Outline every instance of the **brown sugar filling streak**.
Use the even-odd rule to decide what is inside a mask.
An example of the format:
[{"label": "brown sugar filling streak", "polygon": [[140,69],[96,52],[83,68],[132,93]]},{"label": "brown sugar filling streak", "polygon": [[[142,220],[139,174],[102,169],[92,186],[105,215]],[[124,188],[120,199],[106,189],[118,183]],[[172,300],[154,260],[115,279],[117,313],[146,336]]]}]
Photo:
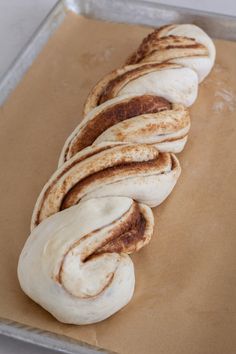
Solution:
[{"label": "brown sugar filling streak", "polygon": [[98,98],[97,106],[115,97],[118,92],[128,83],[138,78],[142,75],[144,75],[157,70],[160,69],[160,70],[165,68],[172,67],[174,66],[171,64],[148,63],[150,64],[143,64],[140,66],[130,70],[126,69],[128,70],[122,74],[117,76],[113,79],[109,81],[105,88],[103,90]]},{"label": "brown sugar filling streak", "polygon": [[[168,64],[171,59],[175,59],[176,56],[168,58],[168,60],[161,63],[153,63],[145,64],[139,63],[144,59],[152,54],[156,51],[164,51],[174,49],[181,51],[182,50],[195,50],[194,54],[191,52],[186,56],[198,56],[207,55],[208,51],[206,47],[202,44],[198,43],[193,39],[184,37],[176,36],[168,36],[176,42],[169,45],[164,45],[160,47],[162,48],[157,48],[151,51],[149,50],[150,40],[162,42],[167,39],[164,37],[158,39],[150,37],[147,37],[136,52],[127,60],[126,65],[131,65],[142,64],[141,66],[130,70],[120,75],[109,81],[105,88],[103,90],[98,98],[97,105],[99,105],[112,98],[115,96],[115,92],[119,92],[126,83],[131,81],[137,78],[141,75],[144,75],[159,69],[166,67],[168,68]],[[190,41],[190,44],[180,44],[181,39]],[[177,55],[178,58],[184,57],[187,55],[182,53],[182,55]]]},{"label": "brown sugar filling streak", "polygon": [[[125,64],[128,65],[132,65],[140,63],[144,59],[150,55],[157,51],[158,52],[167,50],[174,49],[178,51],[177,58],[181,57],[181,52],[184,50],[195,50],[194,55],[198,56],[199,55],[208,55],[208,50],[203,44],[199,43],[193,38],[186,37],[182,36],[173,35],[161,36],[159,38],[159,34],[165,27],[167,28],[171,26],[164,26],[160,29],[155,30],[151,33],[144,39],[139,47],[127,60]],[[188,56],[193,56],[193,52],[189,52]],[[168,60],[175,59],[173,58],[169,58]]]},{"label": "brown sugar filling streak", "polygon": [[[138,204],[134,202],[133,210],[123,223],[111,231],[109,238],[104,241],[97,249],[90,254],[85,255],[82,261],[85,263],[90,260],[100,256],[105,253],[127,253],[129,254],[135,252],[139,248],[138,245],[141,242],[145,243],[145,230],[147,226],[147,222]],[[101,229],[97,229],[90,234],[86,235],[81,239],[70,247],[65,254],[62,261],[56,280],[63,286],[62,275],[64,262],[66,257],[68,253],[86,238],[90,237]],[[98,296],[100,292],[104,291],[104,287],[99,293],[94,296]],[[107,287],[112,279],[110,279],[108,283],[105,287]],[[113,225],[117,220],[112,223]],[[128,213],[129,211],[125,212]]]},{"label": "brown sugar filling streak", "polygon": [[[134,162],[119,164],[116,165],[97,172],[85,178],[80,181],[67,193],[62,202],[60,210],[67,208],[78,203],[76,202],[70,202],[71,198],[74,200],[74,195],[73,189],[77,187],[78,191],[80,187],[84,187],[95,179],[98,178],[109,177],[116,174],[119,171],[124,171],[128,167],[129,171],[131,169],[135,171],[141,170],[146,167],[146,168],[150,168],[153,162],[160,164],[163,159],[164,162],[164,155],[160,154],[157,159],[146,161],[140,162]],[[108,146],[101,147],[80,157],[79,157],[67,165],[58,175],[47,188],[44,193],[41,201],[41,205],[39,209],[35,218],[35,227],[41,222],[41,210],[43,209],[43,205],[47,197],[50,193],[52,189],[60,179],[67,172],[76,165],[87,158],[98,154],[103,151],[111,149],[116,147],[117,145],[111,146],[113,145],[106,145]]]},{"label": "brown sugar filling streak", "polygon": [[[124,102],[117,103],[113,106],[104,109],[104,111],[100,112],[95,118],[88,122],[82,132],[78,135],[78,139],[72,142],[71,149],[70,153],[73,157],[77,152],[90,145],[96,140],[96,138],[109,128],[125,120],[144,114],[157,113],[165,110],[169,110],[172,108],[172,104],[167,100],[159,96],[147,95],[140,96],[134,97]],[[68,153],[68,149],[65,156],[65,158]]]},{"label": "brown sugar filling streak", "polygon": [[40,220],[41,210],[42,206],[45,200],[50,193],[51,190],[55,185],[60,178],[67,172],[77,164],[83,161],[87,158],[91,157],[101,152],[109,149],[113,147],[109,145],[107,145],[103,147],[99,147],[96,151],[91,151],[76,159],[72,162],[68,164],[66,168],[64,168],[61,172],[50,185],[49,185],[44,193],[41,203],[41,206],[38,211],[35,220],[35,226],[36,226],[42,221]]},{"label": "brown sugar filling streak", "polygon": [[139,162],[132,162],[121,164],[103,169],[84,178],[74,185],[68,192],[64,197],[61,204],[60,210],[63,210],[72,206],[79,202],[78,196],[83,190],[85,188],[90,184],[99,179],[107,178],[118,175],[128,169],[129,173],[132,171],[142,171],[147,170],[151,172],[152,170],[157,168],[157,165],[162,165],[165,160],[165,154],[159,154],[158,158],[147,161]]},{"label": "brown sugar filling streak", "polygon": [[[108,240],[105,241],[92,255],[97,255],[105,253],[131,253],[135,251],[138,243],[142,240],[145,241],[144,237],[145,233],[146,224],[147,224],[146,220],[144,216],[141,212],[139,206],[135,201],[135,205],[132,212],[129,216],[123,223],[119,225],[119,228],[114,229],[111,234]],[[91,257],[92,256],[88,256],[85,260]]]},{"label": "brown sugar filling streak", "polygon": [[[125,84],[134,80],[142,75],[145,75],[149,73],[159,69],[171,67],[173,64],[170,63],[171,59],[175,59],[175,56],[161,63],[151,63],[147,64],[143,63],[139,63],[146,57],[147,57],[154,53],[157,50],[150,51],[150,53],[144,45],[144,48],[139,48],[140,52],[136,58],[137,52],[130,58],[126,64],[130,65],[134,65],[141,64],[141,66],[127,71],[111,80],[108,83],[101,93],[98,99],[97,106],[116,96],[117,92],[119,92]],[[199,43],[195,43],[191,45],[169,45],[162,49],[164,51],[172,49],[176,49],[183,50],[183,49],[196,50],[195,53],[189,53],[188,56],[198,56],[207,55],[208,51],[206,47]],[[178,54],[178,58],[187,56],[182,54],[182,56]]]}]

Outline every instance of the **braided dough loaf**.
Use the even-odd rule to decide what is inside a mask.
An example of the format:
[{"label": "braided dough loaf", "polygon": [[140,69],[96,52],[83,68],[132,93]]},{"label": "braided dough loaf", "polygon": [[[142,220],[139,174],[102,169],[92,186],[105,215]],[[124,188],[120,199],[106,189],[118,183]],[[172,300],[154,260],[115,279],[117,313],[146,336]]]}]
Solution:
[{"label": "braided dough loaf", "polygon": [[206,77],[214,64],[215,50],[213,42],[201,29],[193,25],[169,25],[156,30],[144,39],[137,51],[127,60],[126,65],[105,76],[93,89],[87,99],[84,109],[84,118],[67,139],[60,155],[58,170],[53,174],[40,193],[34,209],[31,224],[31,233],[22,251],[18,266],[18,276],[22,289],[26,294],[56,317],[59,321],[74,324],[87,324],[100,321],[112,315],[128,303],[133,295],[135,282],[134,269],[129,254],[137,251],[149,243],[153,232],[154,222],[151,207],[157,206],[166,199],[176,184],[181,171],[180,165],[174,153],[182,151],[185,145],[190,127],[190,118],[187,106],[192,105],[197,96],[198,83]]}]

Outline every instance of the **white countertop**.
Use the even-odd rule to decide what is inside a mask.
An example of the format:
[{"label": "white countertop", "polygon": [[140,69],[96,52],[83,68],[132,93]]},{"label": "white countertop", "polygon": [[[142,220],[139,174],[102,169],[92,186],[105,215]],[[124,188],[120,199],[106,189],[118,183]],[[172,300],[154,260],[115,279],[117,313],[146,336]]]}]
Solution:
[{"label": "white countertop", "polygon": [[[42,20],[56,2],[55,0],[0,0],[0,46],[1,50],[0,61],[0,78],[3,74],[22,48],[30,38],[35,30],[39,25]],[[236,0],[231,0],[166,0],[168,1],[160,0],[161,1],[152,0],[161,3],[215,12],[236,16]],[[0,335],[0,354],[44,354],[55,353],[51,350],[48,350],[7,338]]]}]

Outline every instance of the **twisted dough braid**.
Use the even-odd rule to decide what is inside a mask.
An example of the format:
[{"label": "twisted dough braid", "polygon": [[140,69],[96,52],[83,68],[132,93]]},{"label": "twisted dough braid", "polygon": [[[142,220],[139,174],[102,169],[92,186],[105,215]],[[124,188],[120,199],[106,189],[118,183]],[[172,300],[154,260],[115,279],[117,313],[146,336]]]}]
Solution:
[{"label": "twisted dough braid", "polygon": [[128,303],[133,296],[135,280],[133,264],[129,255],[145,246],[150,240],[153,233],[154,223],[151,207],[157,206],[165,200],[175,186],[181,170],[178,160],[174,154],[182,151],[185,145],[190,127],[190,115],[186,106],[190,106],[197,97],[198,83],[203,80],[212,68],[215,58],[215,50],[213,42],[201,29],[193,25],[168,25],[156,30],[145,38],[136,52],[129,57],[124,66],[105,76],[93,89],[89,95],[84,108],[84,118],[67,139],[60,155],[58,168],[41,191],[34,209],[31,225],[31,233],[23,249],[19,260],[18,275],[21,286],[25,293],[55,316],[59,321],[75,324],[86,324],[100,321],[112,315]]},{"label": "twisted dough braid", "polygon": [[114,98],[126,95],[139,95],[152,94],[156,96],[162,97],[173,103],[181,103],[187,106],[192,105],[196,99],[198,90],[198,77],[196,71],[178,64],[164,63],[158,64],[154,62],[150,63],[142,63],[131,65],[125,65],[124,67],[117,69],[105,76],[102,80],[97,83],[90,93],[86,101],[84,108],[84,115],[88,114],[91,110],[105,102]]},{"label": "twisted dough braid", "polygon": [[59,167],[77,153],[91,144],[94,146],[103,142],[126,142],[151,144],[157,147],[160,152],[172,152],[176,153],[182,151],[187,140],[187,135],[190,128],[190,119],[189,112],[186,107],[181,104],[171,103],[162,97],[151,95],[120,97],[110,100],[94,109],[90,112],[71,134],[66,141],[59,159]]},{"label": "twisted dough braid", "polygon": [[179,64],[193,69],[198,75],[198,79],[200,83],[208,75],[214,64],[215,58],[215,47],[213,42],[201,28],[191,24],[180,24],[182,25],[173,24],[171,25],[167,25],[155,30],[145,38],[136,52],[128,58],[126,64],[128,65],[140,63],[148,63],[152,62],[159,63],[170,63],[168,62]]},{"label": "twisted dough braid", "polygon": [[150,208],[125,197],[107,197],[87,200],[53,215],[34,228],[24,247],[19,261],[18,274],[21,285],[26,294],[50,312],[61,322],[80,324],[87,324],[103,320],[127,304],[133,295],[135,281],[133,264],[128,254],[136,251],[149,242],[153,231],[153,216]]},{"label": "twisted dough braid", "polygon": [[121,144],[117,143],[109,144],[105,143],[89,147],[76,154],[76,155],[60,167],[53,175],[43,189],[37,201],[32,218],[32,229],[46,218],[60,211],[79,203],[81,200],[90,199],[95,197],[118,196],[126,196],[153,207],[159,205],[169,194],[173,188],[180,174],[180,166],[178,161],[174,154],[165,153],[161,153],[153,146],[142,144]]},{"label": "twisted dough braid", "polygon": [[186,107],[192,104],[197,97],[198,83],[208,74],[212,67],[215,59],[215,48],[211,39],[199,28],[193,25],[168,25],[154,31],[145,38],[138,49],[126,62],[125,66],[115,70],[106,76],[100,81],[95,86],[88,97],[84,109],[84,118],[68,138],[63,148],[59,161],[59,165],[70,159],[73,155],[89,145],[104,142],[119,141],[124,142],[155,144],[159,151],[178,153],[182,151],[187,140],[187,135],[190,128],[190,120],[189,113]]}]

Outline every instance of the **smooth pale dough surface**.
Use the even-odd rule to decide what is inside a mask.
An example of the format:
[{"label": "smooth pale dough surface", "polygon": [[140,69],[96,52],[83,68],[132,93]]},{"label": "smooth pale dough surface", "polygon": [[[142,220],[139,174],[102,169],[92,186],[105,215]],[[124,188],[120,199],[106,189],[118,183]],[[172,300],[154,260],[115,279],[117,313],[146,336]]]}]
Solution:
[{"label": "smooth pale dough surface", "polygon": [[131,81],[122,88],[119,92],[118,96],[133,94],[141,95],[142,94],[153,94],[158,95],[165,98],[171,102],[176,103],[181,103],[188,107],[192,105],[195,101],[197,97],[198,89],[198,77],[195,71],[189,68],[183,67],[185,68],[179,68],[162,70],[149,73]]},{"label": "smooth pale dough surface", "polygon": [[69,15],[0,112],[1,195],[0,280],[0,316],[12,320],[60,334],[123,354],[156,354],[156,349],[161,354],[223,354],[234,354],[236,350],[236,299],[235,257],[236,241],[235,235],[236,223],[235,216],[236,200],[235,177],[236,173],[235,158],[236,145],[235,114],[236,68],[235,64],[236,43],[215,40],[217,52],[216,64],[212,72],[200,86],[198,99],[191,109],[191,129],[186,147],[180,158],[182,173],[174,191],[163,204],[154,211],[156,227],[150,245],[131,257],[134,263],[136,284],[134,296],[128,306],[107,320],[98,324],[83,326],[70,326],[61,324],[43,309],[32,301],[21,291],[17,278],[16,270],[19,255],[29,233],[31,214],[37,197],[42,187],[56,168],[62,147],[66,139],[81,119],[83,104],[90,89],[102,76],[124,63],[125,59],[136,49],[140,42],[152,29],[143,27],[112,24],[88,20]]},{"label": "smooth pale dough surface", "polygon": [[199,43],[204,45],[208,49],[209,55],[206,57],[193,57],[174,59],[173,62],[184,65],[196,71],[198,75],[199,82],[202,82],[209,73],[214,63],[215,59],[216,53],[214,45],[208,35],[200,28],[194,25],[190,24],[181,24],[172,29],[167,32],[167,35],[171,35],[184,36],[188,37],[193,38]]},{"label": "smooth pale dough surface", "polygon": [[[105,254],[94,260],[83,263],[82,256],[86,248],[90,248],[106,239],[112,229],[113,223],[121,218],[128,211],[132,204],[131,198],[112,197],[108,198],[92,199],[58,213],[45,220],[33,230],[28,239],[21,254],[18,266],[18,275],[22,289],[33,299],[49,311],[59,320],[66,323],[87,324],[100,321],[110,316],[128,303],[133,295],[135,281],[133,264],[129,256],[125,254],[120,255],[116,253]],[[66,254],[62,281],[64,286],[55,281],[65,254]],[[100,295],[92,296],[105,287],[107,278],[111,273],[115,274],[110,284]],[[82,238],[97,230],[101,230],[86,239]],[[73,246],[73,252],[66,253]]]}]

